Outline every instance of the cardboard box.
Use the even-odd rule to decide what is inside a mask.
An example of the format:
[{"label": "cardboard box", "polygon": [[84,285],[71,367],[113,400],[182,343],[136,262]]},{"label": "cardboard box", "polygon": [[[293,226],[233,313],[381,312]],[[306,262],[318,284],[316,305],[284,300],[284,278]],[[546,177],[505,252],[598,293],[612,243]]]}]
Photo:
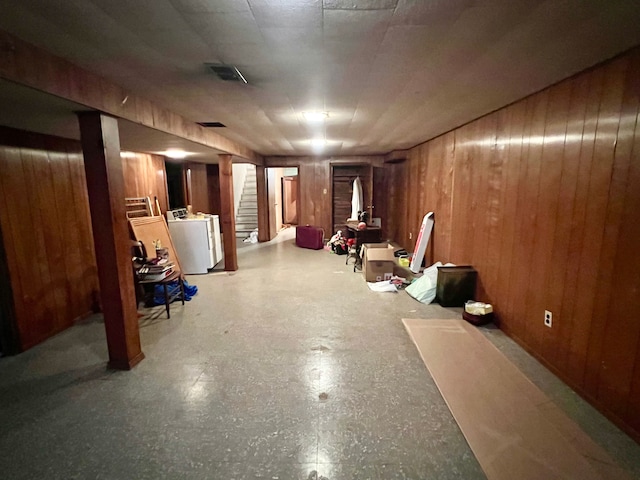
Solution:
[{"label": "cardboard box", "polygon": [[366,269],[366,252],[371,249],[393,249],[393,246],[388,243],[384,242],[385,243],[366,243],[362,244],[360,251],[360,263],[362,267],[362,271],[366,281],[367,276]]},{"label": "cardboard box", "polygon": [[363,261],[363,273],[367,282],[376,282],[390,279],[394,275],[394,271],[397,267],[393,247],[389,246],[388,248],[369,248],[365,251],[365,255]]}]

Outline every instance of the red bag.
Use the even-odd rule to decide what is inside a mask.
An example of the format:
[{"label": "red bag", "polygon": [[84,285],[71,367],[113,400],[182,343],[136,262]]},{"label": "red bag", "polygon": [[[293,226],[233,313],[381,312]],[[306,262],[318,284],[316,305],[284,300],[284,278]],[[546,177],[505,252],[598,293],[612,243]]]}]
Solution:
[{"label": "red bag", "polygon": [[299,247],[317,250],[324,248],[324,232],[322,228],[307,225],[305,226],[296,226],[296,245]]}]

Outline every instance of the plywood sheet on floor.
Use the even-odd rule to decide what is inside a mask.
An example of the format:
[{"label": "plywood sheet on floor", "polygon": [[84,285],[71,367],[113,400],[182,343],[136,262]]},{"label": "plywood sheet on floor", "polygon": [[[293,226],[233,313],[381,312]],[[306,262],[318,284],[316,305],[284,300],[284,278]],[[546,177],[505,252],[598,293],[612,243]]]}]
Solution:
[{"label": "plywood sheet on floor", "polygon": [[473,326],[462,320],[403,319],[404,324],[440,391],[489,480],[511,480],[568,479],[593,480],[630,479],[628,475],[614,463],[607,453],[588,436],[489,341]]}]

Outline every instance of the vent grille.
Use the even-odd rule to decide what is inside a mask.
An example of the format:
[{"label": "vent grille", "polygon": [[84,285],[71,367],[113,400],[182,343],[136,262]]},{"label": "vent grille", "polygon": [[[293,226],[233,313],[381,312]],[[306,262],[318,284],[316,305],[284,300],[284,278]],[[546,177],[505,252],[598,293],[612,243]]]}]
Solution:
[{"label": "vent grille", "polygon": [[235,66],[231,65],[222,64],[206,63],[206,67],[211,71],[216,74],[219,78],[225,81],[234,81],[238,82],[247,83],[246,79],[244,77],[241,73]]},{"label": "vent grille", "polygon": [[201,126],[207,128],[226,128],[226,125],[225,125],[220,122],[196,122]]}]

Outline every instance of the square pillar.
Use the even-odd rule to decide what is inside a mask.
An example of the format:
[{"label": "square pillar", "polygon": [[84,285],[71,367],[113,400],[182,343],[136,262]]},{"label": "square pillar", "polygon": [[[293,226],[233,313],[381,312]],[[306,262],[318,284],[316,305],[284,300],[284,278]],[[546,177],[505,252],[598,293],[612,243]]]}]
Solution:
[{"label": "square pillar", "polygon": [[131,243],[125,209],[125,190],[117,119],[98,112],[78,112],[86,178],[90,208],[102,306],[109,354],[109,368],[129,370],[144,358],[140,343],[138,317],[132,271]]}]

